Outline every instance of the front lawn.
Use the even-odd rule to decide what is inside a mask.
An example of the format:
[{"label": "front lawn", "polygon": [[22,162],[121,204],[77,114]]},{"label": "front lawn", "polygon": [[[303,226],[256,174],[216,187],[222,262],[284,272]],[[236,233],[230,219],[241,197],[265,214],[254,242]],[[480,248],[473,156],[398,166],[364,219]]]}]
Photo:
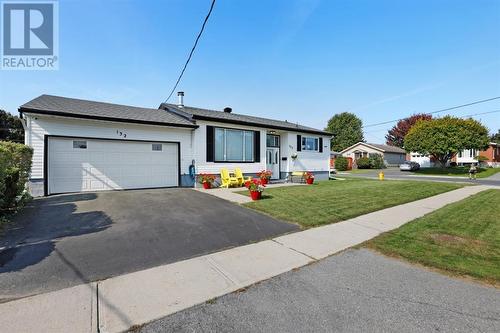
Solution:
[{"label": "front lawn", "polygon": [[388,255],[401,257],[414,262],[444,270],[455,274],[472,276],[497,285],[500,283],[500,219],[498,209],[500,205],[500,190],[488,190],[447,206],[421,218],[415,220],[394,231],[386,233],[370,241],[366,245]]},{"label": "front lawn", "polygon": [[[374,211],[420,199],[462,187],[460,184],[413,181],[383,181],[363,179],[346,179],[348,180],[323,181],[311,185],[282,187],[267,189],[263,192],[263,199],[258,201],[245,204],[245,206],[263,212],[279,219],[299,224],[304,228],[337,222]],[[241,193],[248,196],[248,190]]]},{"label": "front lawn", "polygon": [[[416,174],[429,175],[440,175],[453,176],[468,177],[469,173],[469,167],[451,167],[445,168],[433,167],[431,168],[422,168],[416,171],[412,171]],[[483,178],[488,177],[497,173],[500,172],[500,168],[478,168],[477,175],[476,173],[477,178]]]}]

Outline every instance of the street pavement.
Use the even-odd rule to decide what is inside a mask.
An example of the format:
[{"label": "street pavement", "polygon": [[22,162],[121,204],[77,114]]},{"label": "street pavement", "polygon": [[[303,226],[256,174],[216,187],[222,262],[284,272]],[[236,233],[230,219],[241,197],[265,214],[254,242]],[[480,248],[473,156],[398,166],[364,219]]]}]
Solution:
[{"label": "street pavement", "polygon": [[340,172],[335,176],[340,178],[349,177],[360,177],[374,179],[378,179],[378,175],[380,171],[384,171],[385,179],[404,180],[427,181],[449,182],[460,183],[464,183],[480,185],[500,186],[500,172],[488,178],[479,178],[475,180],[469,180],[468,177],[439,176],[429,176],[419,175],[409,172],[400,171],[399,168],[388,168],[381,170],[366,170],[366,172],[352,174],[345,172]]},{"label": "street pavement", "polygon": [[368,249],[348,250],[340,254],[284,274],[235,293],[230,294],[164,318],[144,326],[137,331],[144,333],[165,332],[428,332],[433,331],[456,332],[500,332],[500,291],[494,288],[446,276],[377,254]]}]

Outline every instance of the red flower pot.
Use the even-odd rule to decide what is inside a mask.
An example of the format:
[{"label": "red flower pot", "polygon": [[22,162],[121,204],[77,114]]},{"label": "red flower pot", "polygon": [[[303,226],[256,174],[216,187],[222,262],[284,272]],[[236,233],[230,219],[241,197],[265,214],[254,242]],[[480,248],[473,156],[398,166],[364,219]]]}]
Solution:
[{"label": "red flower pot", "polygon": [[306,178],[306,183],[309,184],[313,184],[314,180],[314,178],[308,178],[307,180]]},{"label": "red flower pot", "polygon": [[250,191],[250,195],[252,199],[253,200],[257,200],[261,199],[261,193],[263,192],[255,191]]},{"label": "red flower pot", "polygon": [[203,188],[206,189],[211,189],[211,183],[209,182],[203,182],[205,183],[201,183],[203,184]]},{"label": "red flower pot", "polygon": [[268,179],[266,178],[261,178],[261,184],[263,185],[267,185],[268,183]]}]

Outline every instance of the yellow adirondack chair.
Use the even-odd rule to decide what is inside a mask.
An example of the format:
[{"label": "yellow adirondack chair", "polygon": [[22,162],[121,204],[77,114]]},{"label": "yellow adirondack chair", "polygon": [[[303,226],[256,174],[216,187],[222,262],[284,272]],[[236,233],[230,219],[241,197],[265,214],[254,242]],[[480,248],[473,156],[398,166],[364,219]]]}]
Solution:
[{"label": "yellow adirondack chair", "polygon": [[238,185],[239,183],[238,179],[235,177],[231,177],[228,170],[226,168],[222,168],[220,174],[222,183],[220,187],[224,187],[227,188],[234,185]]},{"label": "yellow adirondack chair", "polygon": [[294,171],[290,174],[290,178],[289,181],[293,183],[294,178],[299,178],[300,183],[305,183],[305,179],[304,177],[306,173],[305,171]]},{"label": "yellow adirondack chair", "polygon": [[237,178],[239,186],[243,186],[246,181],[252,180],[252,177],[244,177],[242,172],[240,168],[236,168],[234,169],[235,177]]}]

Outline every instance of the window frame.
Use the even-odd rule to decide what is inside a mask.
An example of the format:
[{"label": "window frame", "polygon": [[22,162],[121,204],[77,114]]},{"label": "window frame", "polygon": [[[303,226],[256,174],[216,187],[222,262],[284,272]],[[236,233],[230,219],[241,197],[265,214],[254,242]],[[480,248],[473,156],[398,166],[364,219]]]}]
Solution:
[{"label": "window frame", "polygon": [[[272,134],[266,134],[266,147],[275,148],[280,148],[280,135]],[[268,138],[272,138],[272,142],[273,141],[271,145],[269,145]]]},{"label": "window frame", "polygon": [[[162,152],[163,150],[163,144],[159,143],[152,143],[152,147],[151,145],[152,151],[158,152]],[[155,149],[155,146],[161,148],[159,149]]]},{"label": "window frame", "polygon": [[[320,151],[319,146],[319,137],[315,136],[301,136],[301,151],[306,152],[318,152]],[[307,149],[307,139],[313,139],[314,141],[314,149]]]},{"label": "window frame", "polygon": [[[214,132],[213,143],[213,163],[255,163],[255,130],[235,128],[222,127],[218,126],[213,127]],[[227,160],[227,131],[238,131],[242,132],[242,160]],[[224,134],[223,135],[223,159],[217,159],[217,149],[216,134],[218,130],[222,130]],[[248,138],[247,133],[251,133],[250,137],[251,147],[251,160],[246,159],[246,142]]]},{"label": "window frame", "polygon": [[[73,149],[87,149],[88,147],[88,141],[86,140],[72,140],[72,143]],[[84,143],[84,147],[82,147],[82,144],[81,144],[77,147],[75,147],[75,143]]]}]

